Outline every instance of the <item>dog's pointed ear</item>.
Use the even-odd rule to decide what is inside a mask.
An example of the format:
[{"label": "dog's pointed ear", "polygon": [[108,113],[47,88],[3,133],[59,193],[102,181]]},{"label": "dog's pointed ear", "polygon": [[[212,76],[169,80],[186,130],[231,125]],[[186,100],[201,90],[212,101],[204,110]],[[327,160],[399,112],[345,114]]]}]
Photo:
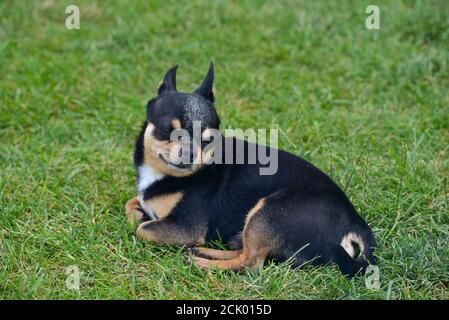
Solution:
[{"label": "dog's pointed ear", "polygon": [[213,103],[214,101],[213,85],[214,77],[214,67],[212,62],[210,62],[210,64],[208,72],[202,83],[199,88],[195,90],[195,93],[200,95],[204,97],[206,99]]},{"label": "dog's pointed ear", "polygon": [[157,94],[160,94],[168,92],[176,92],[176,73],[178,66],[177,64],[167,71],[167,72],[164,77],[159,84],[159,85],[157,89]]}]

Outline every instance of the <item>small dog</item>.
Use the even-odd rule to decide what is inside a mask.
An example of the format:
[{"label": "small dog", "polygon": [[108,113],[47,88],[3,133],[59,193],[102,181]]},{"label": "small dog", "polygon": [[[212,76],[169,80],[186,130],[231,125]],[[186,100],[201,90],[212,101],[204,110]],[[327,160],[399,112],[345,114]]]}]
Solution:
[{"label": "small dog", "polygon": [[[192,93],[181,93],[176,90],[176,66],[167,71],[157,90],[157,96],[148,102],[146,118],[135,146],[134,160],[137,176],[137,196],[126,203],[127,218],[133,223],[138,223],[137,237],[157,243],[191,247],[190,254],[195,265],[201,268],[240,269],[244,267],[256,268],[267,259],[278,261],[291,261],[293,266],[300,266],[310,261],[311,265],[336,264],[344,275],[351,277],[375,262],[373,251],[376,244],[372,231],[359,215],[343,191],[325,174],[308,162],[290,153],[275,149],[268,149],[278,152],[278,168],[276,174],[262,176],[259,171],[261,164],[222,164],[193,161],[189,164],[174,162],[174,155],[185,156],[182,141],[171,140],[171,132],[182,129],[192,137],[194,121],[200,122],[202,138],[210,135],[210,131],[219,129],[220,121],[214,106],[213,82],[214,78],[213,63],[199,88]],[[198,246],[212,240],[224,240],[235,250],[217,250]],[[192,161],[198,158],[198,146],[191,142],[186,156]],[[222,142],[243,143],[246,150],[256,145],[240,140],[221,136]],[[210,158],[213,153],[225,151],[212,148],[204,158]]]}]

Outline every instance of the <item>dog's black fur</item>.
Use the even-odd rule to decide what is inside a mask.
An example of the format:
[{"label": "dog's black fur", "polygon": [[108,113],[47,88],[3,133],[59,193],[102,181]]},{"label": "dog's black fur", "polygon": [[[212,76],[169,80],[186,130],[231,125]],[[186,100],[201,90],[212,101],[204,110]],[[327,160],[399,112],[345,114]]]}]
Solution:
[{"label": "dog's black fur", "polygon": [[[375,261],[373,254],[375,240],[372,231],[359,215],[343,191],[324,173],[303,159],[284,151],[278,150],[278,171],[273,175],[259,175],[260,164],[217,164],[203,165],[189,173],[190,168],[178,168],[182,175],[172,175],[177,169],[161,173],[160,177],[141,191],[140,205],[144,212],[152,210],[143,206],[146,201],[168,194],[182,193],[182,198],[172,206],[168,215],[157,221],[145,222],[151,220],[150,215],[141,216],[140,237],[158,242],[190,246],[201,244],[211,240],[221,240],[232,243],[234,247],[249,246],[267,247],[262,258],[284,261],[290,258],[294,266],[299,266],[310,260],[313,265],[335,263],[344,274],[351,277]],[[206,128],[219,128],[219,119],[213,104],[213,64],[199,89],[192,94],[176,92],[175,67],[168,71],[158,91],[157,97],[149,101],[147,108],[147,117],[136,143],[134,157],[138,182],[142,179],[140,168],[144,165],[152,166],[153,162],[146,161],[146,132],[149,125],[153,128],[151,139],[168,141],[172,120],[179,120],[182,127],[191,133],[192,120],[201,120],[203,132]],[[257,212],[248,220],[248,212],[257,205]],[[162,159],[165,165],[169,164],[168,159]],[[246,235],[241,233],[247,224]],[[249,142],[244,141],[246,151]],[[258,241],[251,242],[254,236]],[[198,251],[191,251],[201,256]],[[179,235],[173,240],[174,234]]]}]

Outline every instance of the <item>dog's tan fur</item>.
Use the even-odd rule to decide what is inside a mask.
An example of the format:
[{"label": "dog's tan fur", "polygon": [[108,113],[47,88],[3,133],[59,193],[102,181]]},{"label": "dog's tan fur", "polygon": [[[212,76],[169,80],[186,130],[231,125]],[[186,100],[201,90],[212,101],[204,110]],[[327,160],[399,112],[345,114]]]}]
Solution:
[{"label": "dog's tan fur", "polygon": [[199,268],[209,268],[213,267],[221,269],[227,269],[238,270],[244,267],[256,268],[262,264],[265,260],[270,251],[274,249],[276,245],[276,241],[274,236],[271,232],[269,225],[265,220],[262,210],[266,201],[262,198],[256,204],[248,213],[247,218],[243,232],[243,249],[230,251],[215,250],[201,247],[194,250],[197,255],[206,256],[207,258],[196,256],[192,257],[194,262]]},{"label": "dog's tan fur", "polygon": [[145,207],[150,207],[154,212],[159,219],[167,217],[171,213],[173,209],[183,197],[183,192],[175,192],[177,193],[166,194],[159,196],[157,196],[145,201]]},{"label": "dog's tan fur", "polygon": [[190,246],[203,244],[205,241],[206,233],[207,229],[199,227],[195,230],[186,230],[172,221],[166,218],[157,220],[147,221],[138,226],[136,233],[139,239],[152,241],[161,244],[167,244],[179,246]]}]

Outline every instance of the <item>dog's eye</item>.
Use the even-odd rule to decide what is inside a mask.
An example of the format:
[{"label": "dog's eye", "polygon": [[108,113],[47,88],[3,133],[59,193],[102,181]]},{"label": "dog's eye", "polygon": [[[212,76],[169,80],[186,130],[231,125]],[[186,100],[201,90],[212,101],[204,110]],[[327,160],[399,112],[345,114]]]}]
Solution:
[{"label": "dog's eye", "polygon": [[160,132],[164,133],[169,134],[171,133],[173,129],[171,125],[172,124],[163,124],[157,127],[159,128],[157,128]]},{"label": "dog's eye", "polygon": [[172,132],[170,131],[172,131],[170,127],[161,127],[159,130],[164,133],[168,134]]},{"label": "dog's eye", "polygon": [[160,140],[169,140],[172,130],[173,129],[169,126],[159,126],[161,127],[157,127],[155,131],[155,136]]}]

